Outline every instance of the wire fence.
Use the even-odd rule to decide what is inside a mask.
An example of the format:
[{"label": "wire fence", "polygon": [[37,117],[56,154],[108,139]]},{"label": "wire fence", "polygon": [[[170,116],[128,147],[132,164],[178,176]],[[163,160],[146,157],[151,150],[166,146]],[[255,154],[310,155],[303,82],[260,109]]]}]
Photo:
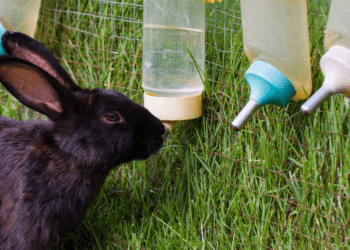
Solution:
[{"label": "wire fence", "polygon": [[[295,210],[301,211],[301,220],[293,225],[290,233],[296,242],[307,240],[313,248],[332,248],[334,242],[349,242],[349,226],[350,218],[347,211],[340,215],[337,207],[349,203],[350,199],[347,183],[349,176],[348,169],[349,159],[347,154],[350,136],[347,124],[337,124],[337,120],[332,120],[330,113],[334,113],[334,104],[330,103],[317,111],[316,117],[307,122],[297,114],[301,103],[293,102],[286,108],[271,106],[259,110],[247,127],[252,141],[250,151],[262,147],[267,139],[276,153],[276,162],[287,169],[278,169],[271,167],[264,167],[264,159],[252,156],[236,158],[235,153],[222,148],[214,149],[217,138],[228,130],[229,124],[248,101],[249,87],[244,80],[244,74],[250,64],[243,51],[240,7],[239,0],[224,0],[220,3],[206,4],[206,77],[210,86],[208,99],[204,99],[204,114],[208,126],[213,128],[220,124],[220,128],[200,135],[207,138],[208,145],[197,144],[186,138],[191,136],[190,122],[183,122],[178,127],[185,132],[183,137],[172,136],[172,140],[190,154],[208,155],[211,161],[218,161],[220,169],[227,165],[231,171],[239,171],[244,167],[254,173],[247,182],[260,178],[264,181],[267,175],[274,175],[277,183],[285,181],[292,190],[301,189],[306,193],[306,199],[314,197],[307,192],[317,192],[328,199],[330,203],[312,207],[304,200],[299,199],[296,194],[290,194],[289,198],[279,195],[279,191],[262,189],[257,186],[240,186],[235,180],[229,181],[221,175],[215,176],[201,172],[207,179],[215,179],[223,187],[246,191],[270,199],[272,211],[274,207],[285,206],[284,223],[272,219],[266,220],[241,210],[237,213],[252,220],[269,223],[281,234],[286,230]],[[59,60],[68,70],[78,84],[88,88],[93,86],[116,89],[142,105],[141,79],[142,65],[142,34],[143,0],[42,0],[42,4],[36,36]],[[320,58],[325,52],[323,44],[324,32],[331,1],[307,0],[308,10],[311,62],[314,89],[318,89],[322,83],[319,64]],[[255,126],[260,121],[268,121],[267,128],[277,123],[282,125],[285,133],[296,130],[294,138],[288,138],[288,148],[284,147],[275,134],[268,129],[263,131],[262,126]],[[304,163],[294,160],[299,157],[307,161],[311,153],[315,153],[320,159],[315,168],[316,177],[306,176]],[[181,161],[168,159],[166,154],[159,154],[152,161],[158,165],[172,165],[176,167],[186,167]],[[337,113],[344,120],[347,116],[347,101],[338,96],[335,102],[339,101],[345,107]],[[311,228],[304,228],[303,213],[310,220],[316,221]],[[238,239],[243,246],[247,240],[237,236],[227,229],[227,235]],[[326,140],[311,139],[311,133],[315,133]],[[234,141],[239,137],[233,134],[229,144],[235,147]],[[231,211],[229,207],[215,204],[216,208]],[[122,243],[134,247],[131,243],[116,239]],[[260,247],[273,250],[271,244]],[[329,226],[319,225],[326,222],[332,222]],[[221,101],[210,103],[209,98]],[[328,212],[320,208],[329,206]],[[313,237],[307,230],[316,232]],[[150,174],[149,180],[157,182]],[[196,122],[197,126],[205,126],[200,122]],[[189,167],[190,171],[198,171],[193,167]],[[206,228],[214,232],[216,228]],[[272,167],[273,163],[265,163]],[[296,174],[295,169],[301,169]]]}]

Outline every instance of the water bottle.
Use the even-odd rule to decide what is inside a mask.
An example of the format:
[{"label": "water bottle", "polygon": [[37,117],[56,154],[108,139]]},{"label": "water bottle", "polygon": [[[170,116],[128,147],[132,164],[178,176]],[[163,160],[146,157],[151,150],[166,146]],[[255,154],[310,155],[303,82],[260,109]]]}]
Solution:
[{"label": "water bottle", "polygon": [[13,30],[21,32],[33,37],[35,32],[40,8],[41,0],[0,0],[0,20],[3,26],[11,26]]},{"label": "water bottle", "polygon": [[333,94],[341,94],[347,97],[350,97],[350,1],[346,0],[332,0],[325,36],[325,47],[327,51],[322,57],[320,63],[321,69],[325,78],[322,87],[307,100],[301,107],[301,113],[304,115],[308,115],[312,113],[326,100]]},{"label": "water bottle", "polygon": [[144,0],[144,7],[143,34],[143,44],[142,87],[145,91],[144,98],[144,106],[152,113],[162,121],[186,120],[196,118],[201,116],[202,112],[202,94],[204,87],[202,80],[198,72],[197,67],[204,72],[205,43],[205,0]]},{"label": "water bottle", "polygon": [[232,123],[232,128],[237,131],[241,129],[258,108],[268,104],[274,104],[283,107],[287,105],[292,99],[297,100],[305,99],[311,93],[312,89],[310,59],[306,0],[241,0],[241,8],[244,50],[249,60],[252,64],[245,74],[245,78],[251,89],[250,100]]}]

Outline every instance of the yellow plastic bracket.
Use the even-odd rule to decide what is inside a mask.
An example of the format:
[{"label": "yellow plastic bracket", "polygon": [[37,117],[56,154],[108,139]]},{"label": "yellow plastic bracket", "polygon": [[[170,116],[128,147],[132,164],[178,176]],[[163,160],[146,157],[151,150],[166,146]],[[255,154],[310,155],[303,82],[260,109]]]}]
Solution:
[{"label": "yellow plastic bracket", "polygon": [[207,3],[213,3],[218,2],[222,2],[222,0],[203,0]]},{"label": "yellow plastic bracket", "polygon": [[183,97],[159,97],[146,92],[144,94],[144,107],[150,111],[154,115],[162,121],[173,121],[188,120],[198,118],[202,116],[202,93],[192,95]]}]

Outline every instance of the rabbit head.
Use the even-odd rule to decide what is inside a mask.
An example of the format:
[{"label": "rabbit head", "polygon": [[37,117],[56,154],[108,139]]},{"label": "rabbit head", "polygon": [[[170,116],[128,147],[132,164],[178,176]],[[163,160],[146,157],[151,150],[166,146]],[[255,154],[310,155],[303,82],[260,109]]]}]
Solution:
[{"label": "rabbit head", "polygon": [[55,138],[62,150],[78,156],[82,155],[91,161],[99,159],[115,165],[135,159],[145,159],[159,150],[162,144],[162,136],[165,130],[164,125],[146,109],[140,106],[115,90],[95,89],[83,89],[74,83],[68,74],[49,51],[37,41],[22,33],[9,31],[2,36],[2,44],[7,54],[6,56],[0,56],[0,81],[13,96],[26,106],[47,116],[54,124],[59,136]]}]

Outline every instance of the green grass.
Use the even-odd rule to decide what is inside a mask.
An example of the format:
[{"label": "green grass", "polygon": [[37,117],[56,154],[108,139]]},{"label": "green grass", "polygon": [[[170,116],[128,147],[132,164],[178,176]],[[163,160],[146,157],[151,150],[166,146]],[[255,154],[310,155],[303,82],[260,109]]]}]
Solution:
[{"label": "green grass", "polygon": [[[308,118],[301,116],[299,111],[302,102],[292,102],[285,108],[270,106],[262,107],[241,132],[235,134],[230,128],[230,123],[249,99],[249,87],[244,80],[244,74],[250,63],[244,55],[238,1],[224,0],[214,5],[207,5],[206,66],[206,75],[203,116],[197,120],[179,122],[159,153],[147,160],[131,162],[118,167],[111,172],[99,196],[86,213],[82,224],[90,238],[83,240],[83,234],[79,229],[67,236],[78,249],[348,249],[350,244],[349,145],[350,135],[349,126],[350,122],[348,105],[344,96],[333,96],[313,115]],[[142,72],[142,1],[124,0],[124,5],[105,1],[61,0],[43,0],[36,38],[49,48],[80,86],[91,88],[95,87],[117,89],[138,103],[142,104],[141,76]],[[319,61],[324,52],[323,37],[330,0],[308,1],[310,44],[314,91],[322,85],[323,77],[319,67]],[[16,119],[43,118],[18,103],[1,87],[0,114]]]}]

